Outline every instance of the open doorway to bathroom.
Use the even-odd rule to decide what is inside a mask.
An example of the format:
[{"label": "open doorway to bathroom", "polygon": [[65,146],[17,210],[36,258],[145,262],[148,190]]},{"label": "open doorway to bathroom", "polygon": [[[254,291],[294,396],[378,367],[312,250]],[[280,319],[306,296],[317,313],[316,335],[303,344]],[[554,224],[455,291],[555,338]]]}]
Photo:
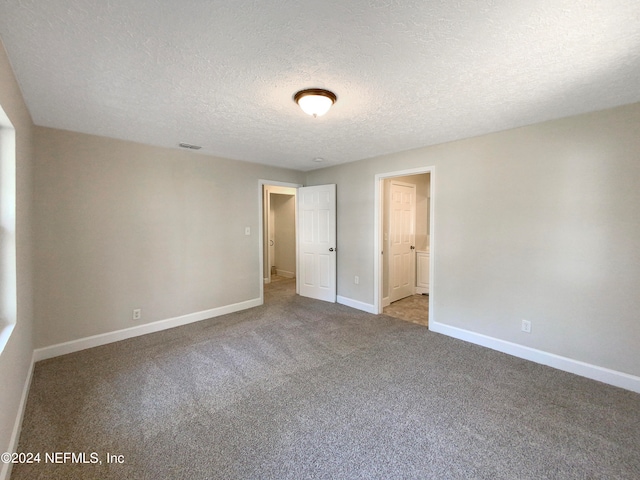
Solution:
[{"label": "open doorway to bathroom", "polygon": [[403,320],[428,326],[431,264],[431,191],[432,173],[430,169],[398,172],[377,177],[379,195],[378,210],[378,241],[379,249],[378,275],[379,285],[378,306],[379,312]]}]

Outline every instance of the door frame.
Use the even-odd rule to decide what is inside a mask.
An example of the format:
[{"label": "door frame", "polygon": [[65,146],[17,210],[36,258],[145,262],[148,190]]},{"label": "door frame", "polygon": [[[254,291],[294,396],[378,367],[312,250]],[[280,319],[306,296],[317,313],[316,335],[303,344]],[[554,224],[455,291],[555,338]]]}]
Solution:
[{"label": "door frame", "polygon": [[[258,219],[259,231],[258,239],[259,275],[260,275],[259,282],[259,296],[261,306],[264,302],[264,219],[264,186],[268,186],[298,188],[304,186],[301,184],[277,181],[271,180],[259,179],[258,184]],[[298,224],[297,213],[296,215],[295,223],[296,235],[298,230]],[[298,280],[296,280],[296,293],[298,293]],[[297,244],[296,246],[296,264],[297,262]],[[297,271],[297,264],[296,267],[296,277],[298,276]]]},{"label": "door frame", "polygon": [[374,183],[374,296],[374,311],[379,314],[383,313],[383,283],[382,279],[383,271],[383,257],[382,253],[384,244],[383,239],[383,226],[382,217],[384,209],[383,199],[384,180],[396,177],[424,174],[430,174],[429,236],[430,265],[429,292],[429,323],[435,322],[433,315],[433,301],[435,290],[435,233],[435,214],[435,166],[429,166],[377,174],[376,173]]}]

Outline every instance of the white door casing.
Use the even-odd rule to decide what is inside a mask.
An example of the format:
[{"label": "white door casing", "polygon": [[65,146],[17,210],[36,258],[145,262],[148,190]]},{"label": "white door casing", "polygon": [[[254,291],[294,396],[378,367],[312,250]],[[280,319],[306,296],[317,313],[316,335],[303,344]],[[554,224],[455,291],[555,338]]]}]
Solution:
[{"label": "white door casing", "polygon": [[388,243],[384,238],[384,230],[383,226],[388,213],[384,199],[384,181],[399,177],[426,174],[430,174],[429,183],[429,189],[430,195],[428,207],[429,235],[427,245],[430,251],[429,278],[430,301],[429,306],[429,319],[436,322],[436,315],[433,308],[436,291],[435,261],[437,248],[436,242],[435,209],[437,196],[436,187],[436,166],[426,166],[376,174],[373,181],[374,193],[374,229],[375,233],[373,245],[373,253],[375,258],[373,279],[374,285],[374,307],[375,313],[381,314],[388,299],[388,290],[383,290],[385,265],[388,259]]},{"label": "white door casing", "polygon": [[389,199],[389,269],[390,273],[389,280],[389,301],[393,302],[411,295],[415,294],[415,221],[416,199],[416,185],[395,181],[391,181]]},{"label": "white door casing", "polygon": [[336,184],[324,185],[299,188],[297,197],[298,217],[297,237],[298,241],[298,249],[297,274],[300,295],[330,302],[336,302]]}]

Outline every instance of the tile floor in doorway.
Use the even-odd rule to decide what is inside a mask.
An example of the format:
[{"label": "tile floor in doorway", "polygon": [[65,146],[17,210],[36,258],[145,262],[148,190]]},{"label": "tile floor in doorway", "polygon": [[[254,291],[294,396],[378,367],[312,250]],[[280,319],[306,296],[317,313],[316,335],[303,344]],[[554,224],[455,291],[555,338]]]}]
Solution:
[{"label": "tile floor in doorway", "polygon": [[428,317],[429,295],[424,295],[416,294],[394,302],[383,309],[383,313],[392,317],[426,326],[428,326]]}]

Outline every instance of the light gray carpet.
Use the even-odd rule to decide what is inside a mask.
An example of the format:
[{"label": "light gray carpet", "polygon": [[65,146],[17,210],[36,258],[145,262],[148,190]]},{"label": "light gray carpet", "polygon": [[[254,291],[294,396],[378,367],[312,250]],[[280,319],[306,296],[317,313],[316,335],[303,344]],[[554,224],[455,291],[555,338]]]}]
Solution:
[{"label": "light gray carpet", "polygon": [[640,395],[571,375],[427,331],[426,327],[291,295],[291,282],[279,282],[268,290],[268,305],[160,333],[145,336],[37,363],[19,445],[22,452],[97,452],[103,461],[107,452],[124,455],[125,464],[95,465],[61,464],[15,465],[11,479],[348,479],[352,478],[523,479],[640,479]]}]

